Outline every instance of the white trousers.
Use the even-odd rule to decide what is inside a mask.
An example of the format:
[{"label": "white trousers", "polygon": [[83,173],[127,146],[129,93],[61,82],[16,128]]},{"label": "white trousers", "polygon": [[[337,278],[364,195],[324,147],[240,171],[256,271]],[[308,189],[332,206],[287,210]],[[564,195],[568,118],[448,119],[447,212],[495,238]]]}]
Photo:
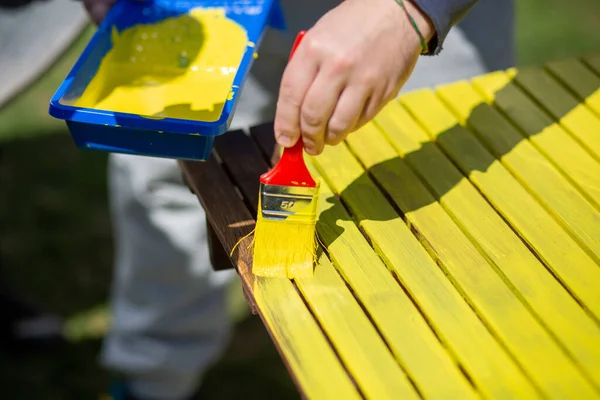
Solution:
[{"label": "white trousers", "polygon": [[[135,394],[152,398],[180,399],[197,389],[202,374],[221,353],[227,343],[231,326],[226,312],[225,287],[233,272],[213,272],[209,258],[206,236],[204,212],[198,201],[183,184],[176,162],[171,160],[115,154],[110,157],[110,192],[116,243],[115,277],[112,293],[113,325],[103,348],[103,361],[106,366],[126,375]],[[272,32],[265,38],[243,92],[231,128],[244,128],[273,119],[278,84],[287,59],[292,38]],[[463,79],[486,72],[494,55],[488,53],[486,61],[460,30],[455,28],[448,37],[442,53],[436,57],[422,57],[403,91]],[[504,58],[497,60],[497,69],[513,62],[503,52]],[[507,3],[506,0],[485,0],[491,4]],[[481,24],[481,32],[485,32],[485,24]]]}]

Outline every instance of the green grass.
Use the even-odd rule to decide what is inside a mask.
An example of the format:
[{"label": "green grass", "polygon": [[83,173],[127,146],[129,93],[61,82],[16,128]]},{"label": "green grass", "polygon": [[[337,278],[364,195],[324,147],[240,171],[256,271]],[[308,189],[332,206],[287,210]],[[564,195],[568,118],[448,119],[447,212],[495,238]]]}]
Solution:
[{"label": "green grass", "polygon": [[516,0],[517,8],[517,24],[518,64],[523,65],[537,65],[548,61],[579,56],[600,51],[600,1],[594,0],[571,0],[567,1],[553,0]]},{"label": "green grass", "polygon": [[[2,357],[0,361],[0,380],[11,384],[11,399],[92,399],[105,388],[109,376],[96,364],[99,345],[109,323],[105,306],[111,277],[112,243],[108,218],[106,184],[106,154],[81,152],[75,148],[62,123],[47,116],[47,102],[91,34],[89,29],[68,53],[38,81],[0,111],[0,146],[3,156],[0,172],[0,238],[3,266],[10,283],[29,298],[68,319],[67,332],[72,341],[67,348],[17,359]],[[233,340],[225,356],[207,375],[203,391],[207,398],[231,399],[243,397],[256,398],[276,394],[275,398],[297,398],[295,390],[259,319],[248,315],[239,286],[233,285],[231,292],[231,311],[238,322]],[[596,0],[518,0],[517,31],[519,65],[528,65],[600,51],[600,2]]]}]

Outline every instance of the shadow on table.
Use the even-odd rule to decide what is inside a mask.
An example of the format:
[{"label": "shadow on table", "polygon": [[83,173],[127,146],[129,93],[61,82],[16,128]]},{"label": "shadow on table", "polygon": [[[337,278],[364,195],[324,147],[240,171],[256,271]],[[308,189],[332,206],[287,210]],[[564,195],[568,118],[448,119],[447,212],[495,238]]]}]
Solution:
[{"label": "shadow on table", "polygon": [[[332,157],[325,154],[317,157],[321,174],[328,174],[331,185],[346,185],[342,192],[326,200],[333,206],[320,214],[318,229],[328,247],[345,231],[336,221],[348,220],[348,210],[352,215],[352,219],[360,226],[361,221],[386,221],[403,218],[405,214],[418,210],[440,200],[444,195],[452,190],[459,182],[477,171],[486,172],[493,163],[499,163],[501,158],[510,152],[520,143],[527,140],[525,134],[513,135],[502,135],[501,140],[494,136],[490,139],[494,141],[493,149],[482,136],[477,134],[475,129],[465,129],[457,124],[438,134],[435,142],[430,141],[421,143],[418,150],[373,165],[348,185],[336,181],[334,169],[346,150],[330,149]],[[429,173],[440,164],[453,171],[440,171],[435,190],[430,189],[425,179],[419,176],[414,167],[426,168],[432,159],[444,159],[442,163],[430,168]],[[474,108],[466,120],[466,126],[480,125],[487,129],[499,129],[491,124],[489,119],[490,105],[483,103]],[[514,80],[509,84],[495,92],[495,100],[508,105],[513,97],[516,84]],[[530,118],[527,122],[533,125],[528,130],[534,130],[536,135],[542,133],[549,125],[554,124],[555,118],[547,114],[545,120]],[[564,117],[576,107],[581,106],[583,101],[563,102],[563,109],[556,103],[553,112],[555,117]],[[447,144],[451,147],[460,149],[461,164],[456,163],[440,144]],[[346,145],[355,153],[361,154],[361,149],[350,139]],[[379,208],[382,192],[389,201]],[[586,97],[599,90],[600,87],[590,87]],[[360,131],[352,135],[366,134],[384,134]],[[361,139],[360,145],[368,145],[368,139]],[[401,130],[401,125],[395,128]]]}]

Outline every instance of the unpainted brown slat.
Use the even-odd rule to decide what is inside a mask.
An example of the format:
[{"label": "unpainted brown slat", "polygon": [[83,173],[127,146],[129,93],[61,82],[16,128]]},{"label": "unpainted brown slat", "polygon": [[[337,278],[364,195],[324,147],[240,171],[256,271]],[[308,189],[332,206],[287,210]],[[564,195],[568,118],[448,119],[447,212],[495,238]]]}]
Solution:
[{"label": "unpainted brown slat", "polygon": [[274,133],[273,122],[270,122],[255,126],[250,129],[251,137],[255,140],[266,159],[270,160],[276,152],[276,143],[274,137]]},{"label": "unpainted brown slat", "polygon": [[[206,218],[207,242],[209,250],[209,255],[212,267],[214,271],[228,270],[234,268],[234,266],[228,254],[225,250],[220,242],[215,230]],[[181,176],[184,184],[187,186],[191,193],[195,195],[195,193],[185,173],[181,170]]]},{"label": "unpainted brown slat", "polygon": [[[180,166],[189,185],[199,199],[206,212],[207,219],[215,230],[215,235],[228,255],[241,239],[250,234],[255,224],[254,219],[246,206],[234,188],[225,172],[212,155],[206,162],[180,161]],[[252,238],[246,237],[238,246],[232,260],[236,266],[244,284],[245,290],[252,292],[253,284],[253,276],[251,272],[251,254],[248,248]]]},{"label": "unpainted brown slat", "polygon": [[209,254],[212,266],[215,271],[227,270],[235,267],[230,258],[228,253],[226,252],[217,235],[215,230],[212,226],[208,220],[206,220],[207,236],[207,242],[209,249]]},{"label": "unpainted brown slat", "polygon": [[250,212],[254,213],[258,208],[258,196],[260,175],[268,170],[268,165],[264,161],[263,156],[251,140],[244,132],[239,130],[226,133],[215,140],[215,148],[224,165],[229,171],[234,178],[235,183],[239,188],[251,208]]}]

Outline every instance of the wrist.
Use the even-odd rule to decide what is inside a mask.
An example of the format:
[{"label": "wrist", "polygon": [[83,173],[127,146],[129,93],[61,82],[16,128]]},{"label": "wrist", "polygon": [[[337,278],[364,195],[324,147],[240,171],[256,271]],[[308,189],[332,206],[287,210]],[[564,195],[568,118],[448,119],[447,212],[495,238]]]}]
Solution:
[{"label": "wrist", "polygon": [[405,26],[409,27],[409,29],[413,31],[421,46],[421,54],[424,54],[428,52],[429,44],[436,35],[435,28],[429,16],[412,0],[394,0],[402,10]]},{"label": "wrist", "polygon": [[404,0],[405,5],[408,11],[415,21],[422,35],[426,42],[428,42],[434,37],[435,33],[435,29],[433,24],[428,15],[423,12],[414,2],[413,0]]}]

